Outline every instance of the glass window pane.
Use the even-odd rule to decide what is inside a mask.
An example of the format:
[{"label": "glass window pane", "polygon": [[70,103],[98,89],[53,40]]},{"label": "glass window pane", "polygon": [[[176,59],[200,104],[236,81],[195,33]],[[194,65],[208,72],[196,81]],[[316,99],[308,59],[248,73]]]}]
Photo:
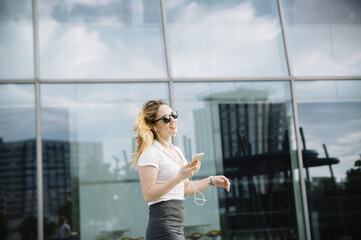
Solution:
[{"label": "glass window pane", "polygon": [[198,174],[194,176],[194,180],[206,177],[210,175],[222,174],[228,177],[231,183],[231,190],[228,194],[224,189],[212,188],[204,192],[207,201],[205,206],[201,208],[193,203],[193,198],[186,198],[187,217],[184,225],[189,226],[200,225],[199,229],[203,232],[214,230],[221,230],[223,239],[305,239],[299,182],[292,107],[289,82],[225,82],[221,83],[174,83],[175,105],[179,112],[177,142],[184,151],[187,158],[191,159],[194,154],[205,151],[201,169]]},{"label": "glass window pane", "polygon": [[111,79],[118,78],[167,78],[160,6],[160,1],[154,0],[144,1],[140,0],[102,1],[93,0],[89,1],[65,1],[59,0],[55,1],[39,0],[39,36],[40,58],[40,74],[41,78],[57,79],[62,78],[80,79],[85,78],[107,78]]},{"label": "glass window pane", "polygon": [[[168,102],[168,85],[164,83],[155,83],[149,84],[136,83],[132,84],[41,84],[42,112],[43,161],[44,185],[44,215],[52,222],[56,222],[60,215],[66,217],[73,232],[77,232],[76,239],[120,239],[123,230],[127,230],[125,236],[144,237],[148,219],[148,207],[143,198],[137,171],[131,170],[129,161],[132,157],[131,153],[135,152],[134,134],[132,130],[135,124],[135,120],[143,103],[151,99],[163,99]],[[45,225],[44,235],[56,237],[56,231],[49,226]],[[149,91],[150,87],[157,91]]]},{"label": "glass window pane", "polygon": [[33,40],[32,1],[24,0],[0,0],[0,79],[13,79],[34,78],[34,63]]},{"label": "glass window pane", "polygon": [[289,44],[291,59],[294,75],[303,76],[315,75],[318,76],[361,75],[361,56],[361,4],[359,0],[340,1],[338,0],[306,0],[300,1],[292,0],[282,1],[283,5],[287,30],[287,37]]},{"label": "glass window pane", "polygon": [[226,77],[269,76],[288,76],[282,33],[280,25],[277,1],[261,0],[252,1],[238,0],[229,1],[207,0],[188,0],[184,1],[174,0],[166,1],[169,38],[172,68],[174,77]]},{"label": "glass window pane", "polygon": [[[302,130],[303,150],[303,158],[305,170],[309,216],[312,235],[312,239],[358,239],[361,234],[361,209],[360,205],[361,199],[361,120],[361,81],[302,81],[296,82],[297,100],[300,126]],[[322,89],[322,95],[318,89]]]},{"label": "glass window pane", "polygon": [[35,240],[37,231],[37,165],[35,117],[35,98],[34,85],[30,84],[0,84],[0,225],[1,239],[24,239]]}]

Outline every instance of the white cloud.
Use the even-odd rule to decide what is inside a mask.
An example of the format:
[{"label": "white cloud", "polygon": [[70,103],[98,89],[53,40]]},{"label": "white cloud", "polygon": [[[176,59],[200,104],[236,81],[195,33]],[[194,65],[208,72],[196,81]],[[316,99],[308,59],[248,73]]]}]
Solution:
[{"label": "white cloud", "polygon": [[66,4],[65,5],[69,6],[73,6],[77,4],[79,4],[91,6],[98,6],[107,5],[114,2],[116,2],[119,0],[65,0]]},{"label": "white cloud", "polygon": [[270,15],[265,15],[257,16],[255,7],[249,2],[245,2],[235,6],[214,11],[209,11],[202,5],[193,2],[181,7],[181,11],[175,12],[171,19],[175,19],[168,24],[172,56],[174,75],[178,77],[190,76],[199,77],[216,77],[220,76],[227,77],[245,76],[280,75],[285,74],[286,68],[281,35],[279,22],[276,18]]},{"label": "white cloud", "polygon": [[102,61],[106,61],[106,55],[108,50],[106,45],[102,43],[98,32],[89,30],[85,26],[79,25],[61,25],[57,22],[52,24],[42,25],[43,34],[40,35],[41,53],[40,57],[41,65],[40,71],[42,76],[57,73],[59,73],[59,78],[66,76],[82,75],[93,72],[97,67],[98,63]]}]

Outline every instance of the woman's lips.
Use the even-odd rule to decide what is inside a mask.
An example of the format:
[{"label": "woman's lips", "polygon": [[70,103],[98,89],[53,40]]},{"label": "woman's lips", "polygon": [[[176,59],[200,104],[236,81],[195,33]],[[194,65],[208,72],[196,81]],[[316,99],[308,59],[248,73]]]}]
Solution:
[{"label": "woman's lips", "polygon": [[172,129],[177,129],[175,128],[177,127],[175,123],[174,125],[170,125],[169,128]]}]

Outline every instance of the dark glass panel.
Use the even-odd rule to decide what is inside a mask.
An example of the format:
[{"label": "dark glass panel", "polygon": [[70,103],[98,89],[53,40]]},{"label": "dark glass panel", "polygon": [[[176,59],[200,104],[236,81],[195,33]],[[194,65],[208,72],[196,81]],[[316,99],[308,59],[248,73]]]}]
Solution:
[{"label": "dark glass panel", "polygon": [[312,233],[312,239],[358,239],[361,234],[361,187],[361,169],[360,165],[361,141],[361,80],[349,81],[301,81],[296,83],[299,117],[303,143],[303,156],[305,171],[305,181],[307,189],[307,195],[309,216]]},{"label": "dark glass panel", "polygon": [[34,86],[30,84],[0,84],[0,238],[4,239],[19,240],[24,239],[33,240],[37,239],[37,163],[35,119],[35,97]]},{"label": "dark glass panel", "polygon": [[223,239],[304,239],[305,235],[303,221],[294,133],[292,108],[289,82],[250,82],[234,83],[224,82],[222,83],[175,83],[175,103],[180,115],[178,122],[179,130],[177,134],[188,158],[199,152],[205,152],[201,169],[195,178],[200,178],[210,175],[221,174],[227,176],[231,182],[231,191],[227,192],[222,189],[213,190],[204,193],[208,200],[205,206],[201,209],[193,203],[192,199],[186,201],[186,206],[195,210],[186,214],[191,220],[185,224],[196,224],[203,225],[202,231],[221,230]]}]

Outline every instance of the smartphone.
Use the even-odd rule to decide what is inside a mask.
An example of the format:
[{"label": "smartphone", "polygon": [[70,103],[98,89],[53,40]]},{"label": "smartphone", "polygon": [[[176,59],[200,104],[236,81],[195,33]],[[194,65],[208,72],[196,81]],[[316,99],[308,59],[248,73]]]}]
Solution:
[{"label": "smartphone", "polygon": [[204,154],[204,153],[205,152],[196,154],[192,161],[190,165],[190,167],[194,167],[197,163],[199,160],[200,162]]}]

